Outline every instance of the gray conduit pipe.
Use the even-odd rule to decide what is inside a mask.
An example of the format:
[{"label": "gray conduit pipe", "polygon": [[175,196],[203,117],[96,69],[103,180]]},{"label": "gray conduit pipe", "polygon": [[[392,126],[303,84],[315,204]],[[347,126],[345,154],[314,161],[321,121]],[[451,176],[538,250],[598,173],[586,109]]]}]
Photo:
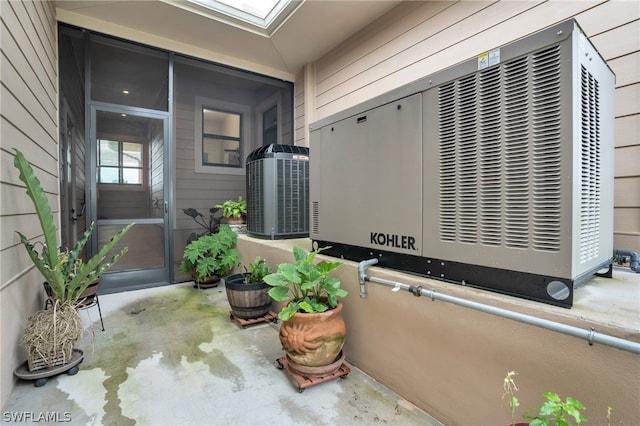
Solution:
[{"label": "gray conduit pipe", "polygon": [[640,263],[638,253],[633,251],[625,250],[616,250],[616,254],[623,256],[629,256],[629,260],[630,268],[633,272],[640,273]]},{"label": "gray conduit pipe", "polygon": [[404,290],[418,296],[426,296],[433,301],[438,300],[443,301],[528,324],[587,340],[590,345],[598,343],[634,353],[640,355],[640,343],[635,342],[596,332],[595,329],[586,330],[560,323],[493,306],[439,293],[434,290],[426,290],[419,286],[413,286],[393,281],[366,275],[366,268],[377,263],[377,258],[360,262],[358,268],[361,291],[360,298],[366,298],[365,282],[367,281],[393,287],[395,291]]}]

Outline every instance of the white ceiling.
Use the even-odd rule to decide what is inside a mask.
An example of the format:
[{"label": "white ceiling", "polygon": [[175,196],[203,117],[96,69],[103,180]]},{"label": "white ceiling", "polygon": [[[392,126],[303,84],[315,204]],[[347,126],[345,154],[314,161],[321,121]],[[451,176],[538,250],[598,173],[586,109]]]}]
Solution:
[{"label": "white ceiling", "polygon": [[167,0],[143,1],[117,0],[64,0],[56,2],[58,20],[93,30],[100,31],[152,45],[281,78],[290,80],[300,71],[304,64],[318,59],[355,33],[397,5],[401,0],[304,0],[284,23],[269,35],[263,34],[250,28],[191,7],[184,1]]}]

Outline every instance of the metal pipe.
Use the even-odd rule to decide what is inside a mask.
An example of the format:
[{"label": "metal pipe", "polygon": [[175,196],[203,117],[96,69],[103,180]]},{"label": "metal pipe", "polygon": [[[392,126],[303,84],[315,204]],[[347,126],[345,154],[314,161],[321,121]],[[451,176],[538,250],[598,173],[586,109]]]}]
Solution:
[{"label": "metal pipe", "polygon": [[360,298],[365,299],[367,296],[365,283],[366,279],[366,274],[365,272],[367,267],[374,265],[378,263],[378,258],[371,258],[373,259],[366,260],[359,262],[358,266],[358,270],[360,287]]},{"label": "metal pipe", "polygon": [[[439,300],[487,313],[510,319],[527,324],[547,329],[587,340],[590,345],[598,343],[637,354],[640,354],[640,343],[635,342],[600,333],[596,332],[593,328],[589,330],[581,329],[580,328],[509,310],[456,297],[436,292],[435,289],[426,290],[419,286],[414,286],[389,280],[369,276],[364,273],[366,266],[362,266],[362,273],[365,281],[381,284],[392,287],[394,291],[405,290],[417,296],[424,296],[429,297],[432,301]],[[364,263],[370,261],[362,261],[360,265]],[[361,295],[363,285],[361,283]]]},{"label": "metal pipe", "polygon": [[630,269],[637,273],[640,273],[640,263],[638,253],[634,251],[624,250],[616,250],[615,253],[616,255],[625,256],[629,256],[629,261]]}]

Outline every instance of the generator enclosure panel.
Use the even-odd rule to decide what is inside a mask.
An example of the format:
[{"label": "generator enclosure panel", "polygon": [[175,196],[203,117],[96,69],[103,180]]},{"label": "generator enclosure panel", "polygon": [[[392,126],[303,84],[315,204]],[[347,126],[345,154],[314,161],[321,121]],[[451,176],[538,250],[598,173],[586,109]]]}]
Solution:
[{"label": "generator enclosure panel", "polygon": [[247,225],[247,234],[254,237],[266,239],[279,239],[309,237],[309,148],[290,145],[270,144],[257,149],[248,156],[246,162]]},{"label": "generator enclosure panel", "polygon": [[332,246],[325,254],[357,261],[378,257],[377,265],[565,307],[572,307],[574,288],[591,278],[598,270],[611,265],[613,250],[614,111],[615,76],[573,19],[489,51],[310,125],[311,219],[310,235],[316,247]]}]

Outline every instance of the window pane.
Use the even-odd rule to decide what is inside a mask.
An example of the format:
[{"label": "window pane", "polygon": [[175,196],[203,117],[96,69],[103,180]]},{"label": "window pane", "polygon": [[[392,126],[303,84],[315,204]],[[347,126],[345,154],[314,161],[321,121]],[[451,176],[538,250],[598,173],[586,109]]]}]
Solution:
[{"label": "window pane", "polygon": [[277,118],[277,106],[273,106],[273,107],[263,112],[263,145],[276,144],[278,135],[277,132],[278,127]]},{"label": "window pane", "polygon": [[220,165],[241,166],[240,159],[240,142],[236,140],[232,140],[210,137],[203,137],[203,165]]},{"label": "window pane", "polygon": [[123,166],[134,167],[142,167],[142,145],[137,143],[133,143],[123,142]]},{"label": "window pane", "polygon": [[213,110],[205,107],[203,110],[203,133],[209,135],[226,136],[236,138],[240,138],[240,115],[238,114]]},{"label": "window pane", "polygon": [[105,166],[118,166],[119,163],[118,158],[118,141],[99,140],[99,159],[100,165]]},{"label": "window pane", "polygon": [[124,168],[123,171],[123,183],[126,184],[142,184],[142,170],[140,169],[134,169]]},{"label": "window pane", "polygon": [[111,167],[99,167],[99,183],[115,183],[115,184],[119,183],[119,169]]}]

